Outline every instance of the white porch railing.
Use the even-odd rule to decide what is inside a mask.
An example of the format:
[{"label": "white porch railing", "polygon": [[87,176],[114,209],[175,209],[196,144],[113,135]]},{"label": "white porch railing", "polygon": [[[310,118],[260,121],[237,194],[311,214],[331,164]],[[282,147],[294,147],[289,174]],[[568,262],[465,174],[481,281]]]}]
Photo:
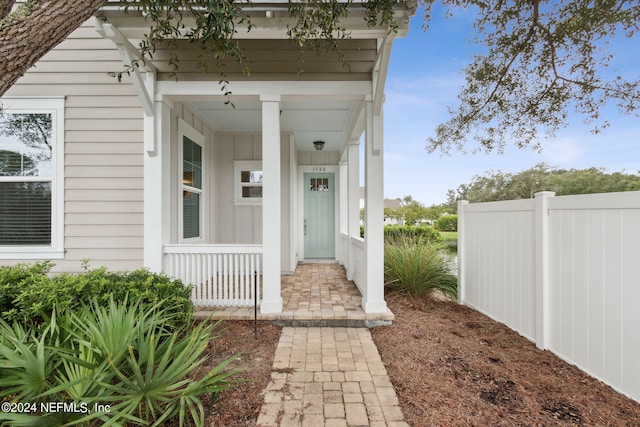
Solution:
[{"label": "white porch railing", "polygon": [[364,239],[360,238],[352,237],[350,238],[353,263],[353,280],[363,296],[366,296],[365,281],[365,250]]},{"label": "white porch railing", "polygon": [[192,300],[195,306],[253,306],[256,302],[254,289],[257,289],[257,301],[259,305],[262,294],[262,245],[164,245],[164,270],[166,274],[193,286],[192,293]]},{"label": "white porch railing", "polygon": [[366,289],[365,282],[365,248],[364,239],[357,237],[349,237],[346,233],[341,233],[341,249],[340,251],[342,259],[340,261],[347,270],[347,277],[354,282],[362,295],[365,296]]}]

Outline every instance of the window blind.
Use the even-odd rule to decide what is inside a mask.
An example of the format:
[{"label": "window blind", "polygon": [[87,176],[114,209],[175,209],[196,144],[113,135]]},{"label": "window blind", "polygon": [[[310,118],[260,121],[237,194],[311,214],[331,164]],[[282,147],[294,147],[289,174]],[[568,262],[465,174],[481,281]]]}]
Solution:
[{"label": "window blind", "polygon": [[51,182],[0,182],[0,245],[51,245]]}]

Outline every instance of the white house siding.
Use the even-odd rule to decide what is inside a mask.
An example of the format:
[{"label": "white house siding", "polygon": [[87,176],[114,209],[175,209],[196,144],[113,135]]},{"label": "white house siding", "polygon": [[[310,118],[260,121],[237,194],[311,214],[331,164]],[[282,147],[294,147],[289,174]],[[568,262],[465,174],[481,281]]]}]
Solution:
[{"label": "white house siding", "polygon": [[91,20],[44,57],[7,92],[5,96],[65,96],[65,154],[64,158],[65,202],[65,260],[56,260],[56,271],[79,272],[82,259],[89,259],[92,266],[104,266],[116,270],[133,269],[143,266],[143,113],[134,90],[125,77],[120,84],[115,78],[107,76],[107,72],[122,69],[121,57],[111,42],[103,39],[96,33]]}]

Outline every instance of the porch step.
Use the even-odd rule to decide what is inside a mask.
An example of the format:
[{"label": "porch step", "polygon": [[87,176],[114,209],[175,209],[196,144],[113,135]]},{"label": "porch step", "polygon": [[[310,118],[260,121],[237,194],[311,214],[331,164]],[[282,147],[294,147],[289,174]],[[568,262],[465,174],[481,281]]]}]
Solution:
[{"label": "porch step", "polygon": [[[323,318],[314,313],[310,318],[304,313],[289,312],[285,311],[279,314],[265,314],[257,313],[257,320],[264,321],[269,321],[281,327],[337,327],[368,328],[391,325],[394,319],[393,313],[388,309],[386,313],[380,314],[365,314],[361,309],[357,311],[350,311],[339,315],[329,316],[328,314]],[[221,307],[217,308],[211,307],[201,307],[195,312],[194,316],[199,319],[228,320],[254,320],[255,315],[253,308],[247,307],[240,308],[236,307]]]},{"label": "porch step", "polygon": [[347,328],[372,328],[380,326],[389,326],[394,322],[391,320],[375,319],[328,319],[324,320],[320,319],[305,320],[285,319],[278,320],[273,320],[270,322],[280,327],[330,327],[334,328],[338,327]]}]

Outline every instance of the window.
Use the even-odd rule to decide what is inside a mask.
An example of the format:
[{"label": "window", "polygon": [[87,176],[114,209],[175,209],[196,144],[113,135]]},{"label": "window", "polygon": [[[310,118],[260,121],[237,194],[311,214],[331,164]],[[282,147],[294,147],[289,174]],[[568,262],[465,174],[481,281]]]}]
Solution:
[{"label": "window", "polygon": [[263,178],[262,161],[236,161],[234,166],[235,172],[235,205],[260,205],[262,201]]},{"label": "window", "polygon": [[309,190],[312,191],[328,191],[330,190],[329,185],[329,179],[327,178],[310,178],[310,186]]},{"label": "window", "polygon": [[0,113],[0,258],[61,258],[63,253],[62,234],[63,191],[62,182],[62,147],[64,99],[54,98],[6,98],[1,101],[3,109]]},{"label": "window", "polygon": [[179,126],[179,134],[181,138],[181,175],[182,179],[181,188],[181,198],[182,200],[180,209],[181,225],[181,238],[184,240],[203,239],[203,220],[204,216],[203,212],[204,206],[203,197],[204,182],[203,163],[203,149],[204,137],[185,122],[180,121]]}]

